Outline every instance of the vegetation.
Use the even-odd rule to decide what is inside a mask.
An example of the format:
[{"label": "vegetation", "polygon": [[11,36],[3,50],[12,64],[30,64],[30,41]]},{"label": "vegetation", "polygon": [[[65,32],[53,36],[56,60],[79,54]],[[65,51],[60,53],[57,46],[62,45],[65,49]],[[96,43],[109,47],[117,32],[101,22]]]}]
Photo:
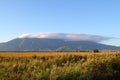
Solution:
[{"label": "vegetation", "polygon": [[[0,55],[0,80],[120,80],[120,75],[119,77],[120,71],[120,54],[117,52],[101,52],[97,53],[91,52],[41,52],[1,52]],[[24,53],[24,55],[22,54]]]},{"label": "vegetation", "polygon": [[94,49],[93,51],[94,53],[98,53],[100,51],[98,49]]}]

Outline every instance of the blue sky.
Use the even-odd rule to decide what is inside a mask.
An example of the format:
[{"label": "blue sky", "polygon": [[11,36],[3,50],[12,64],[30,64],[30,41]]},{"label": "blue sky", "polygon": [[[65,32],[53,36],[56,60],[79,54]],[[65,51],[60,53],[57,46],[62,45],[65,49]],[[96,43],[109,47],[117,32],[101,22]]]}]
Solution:
[{"label": "blue sky", "polygon": [[120,0],[1,0],[0,3],[0,35],[0,42],[2,42],[10,40],[22,34],[29,33],[49,32],[68,33],[81,33],[88,34],[99,35],[109,37],[117,37],[110,40],[103,42],[107,44],[120,45],[120,20]]}]

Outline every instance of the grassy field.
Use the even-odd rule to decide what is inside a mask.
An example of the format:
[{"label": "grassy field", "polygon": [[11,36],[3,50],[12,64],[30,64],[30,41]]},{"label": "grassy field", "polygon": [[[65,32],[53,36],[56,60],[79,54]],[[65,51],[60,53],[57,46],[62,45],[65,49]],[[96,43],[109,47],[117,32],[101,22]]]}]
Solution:
[{"label": "grassy field", "polygon": [[96,53],[92,52],[0,52],[0,80],[120,80],[120,53],[118,52],[100,52]]},{"label": "grassy field", "polygon": [[40,57],[44,56],[46,57],[55,56],[53,57],[59,56],[72,55],[85,56],[94,56],[92,55],[101,56],[105,56],[103,55],[107,56],[111,56],[119,53],[120,52],[114,52],[116,51],[111,52],[105,51],[103,52],[99,52],[99,55],[98,53],[90,52],[0,52],[0,57],[28,57],[28,58],[36,55],[36,56]]}]

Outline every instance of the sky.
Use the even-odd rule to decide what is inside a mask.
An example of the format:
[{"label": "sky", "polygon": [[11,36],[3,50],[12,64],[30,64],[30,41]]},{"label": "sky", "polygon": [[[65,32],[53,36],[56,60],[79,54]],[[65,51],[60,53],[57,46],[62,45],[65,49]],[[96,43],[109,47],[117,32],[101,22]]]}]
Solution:
[{"label": "sky", "polygon": [[11,40],[15,38],[20,35],[24,34],[39,33],[51,32],[60,33],[78,33],[94,35],[98,35],[108,37],[112,37],[111,39],[103,41],[102,43],[113,45],[120,46],[120,4],[120,0],[0,0],[0,42],[3,42]]}]

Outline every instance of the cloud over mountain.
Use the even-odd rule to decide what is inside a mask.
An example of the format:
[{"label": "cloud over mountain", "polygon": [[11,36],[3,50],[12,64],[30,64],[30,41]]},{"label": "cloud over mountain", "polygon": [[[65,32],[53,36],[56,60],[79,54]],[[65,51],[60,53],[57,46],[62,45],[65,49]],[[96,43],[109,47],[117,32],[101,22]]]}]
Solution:
[{"label": "cloud over mountain", "polygon": [[62,39],[70,41],[87,41],[100,42],[105,40],[112,39],[110,37],[106,37],[97,35],[83,34],[79,34],[67,33],[35,33],[33,34],[24,34],[20,36],[17,37],[20,38],[43,38],[56,39]]}]

